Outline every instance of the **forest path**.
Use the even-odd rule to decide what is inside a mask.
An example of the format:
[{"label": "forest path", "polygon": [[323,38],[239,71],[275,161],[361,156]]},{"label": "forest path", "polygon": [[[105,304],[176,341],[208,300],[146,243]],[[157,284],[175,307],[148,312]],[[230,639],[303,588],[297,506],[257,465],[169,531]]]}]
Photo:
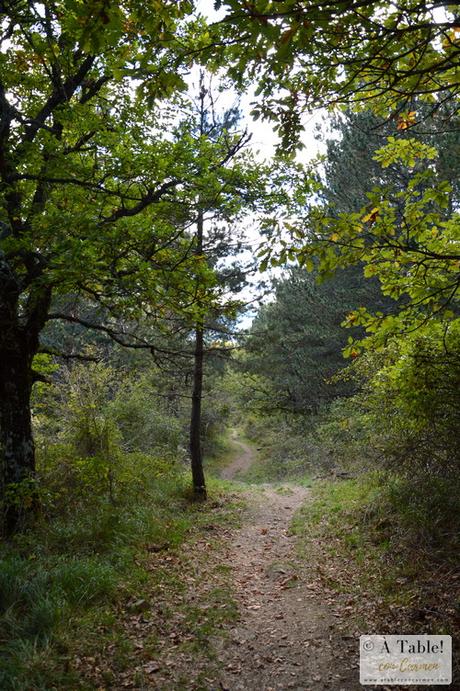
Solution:
[{"label": "forest path", "polygon": [[235,428],[231,430],[230,438],[231,443],[235,450],[235,457],[221,472],[221,478],[228,480],[234,479],[237,474],[247,471],[255,460],[256,456],[256,452],[252,446],[242,441],[238,437],[238,430]]},{"label": "forest path", "polygon": [[[352,669],[356,661],[349,643],[336,628],[337,620],[326,603],[327,597],[318,594],[316,578],[304,558],[300,558],[296,549],[296,537],[290,534],[290,526],[295,513],[309,499],[310,491],[304,487],[288,484],[278,487],[267,485],[250,486],[247,496],[248,508],[241,527],[233,532],[220,558],[232,568],[235,597],[239,611],[239,620],[229,633],[229,638],[221,643],[218,658],[221,673],[213,687],[231,691],[269,691],[292,689],[300,691],[353,691],[360,688],[356,670]],[[233,441],[244,450],[227,468],[225,477],[231,477],[241,469],[249,467],[255,454],[249,446],[233,437]]]}]

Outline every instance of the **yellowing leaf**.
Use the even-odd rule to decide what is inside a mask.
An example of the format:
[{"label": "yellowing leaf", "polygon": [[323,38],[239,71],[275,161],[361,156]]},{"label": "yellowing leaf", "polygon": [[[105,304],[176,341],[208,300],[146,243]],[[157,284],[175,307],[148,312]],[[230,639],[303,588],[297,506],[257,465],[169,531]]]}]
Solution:
[{"label": "yellowing leaf", "polygon": [[280,42],[281,45],[286,45],[291,39],[293,35],[297,32],[298,26],[296,25],[287,30],[281,35]]},{"label": "yellowing leaf", "polygon": [[398,130],[405,130],[407,129],[416,122],[416,111],[411,111],[406,114],[402,114],[398,116],[397,127]]},{"label": "yellowing leaf", "polygon": [[370,264],[371,265],[366,265],[364,268],[364,276],[367,277],[367,278],[372,276],[375,275],[376,271],[377,271],[376,267]]},{"label": "yellowing leaf", "polygon": [[374,207],[370,212],[370,213],[363,217],[362,220],[364,223],[368,222],[373,223],[376,219],[380,210],[380,207]]}]

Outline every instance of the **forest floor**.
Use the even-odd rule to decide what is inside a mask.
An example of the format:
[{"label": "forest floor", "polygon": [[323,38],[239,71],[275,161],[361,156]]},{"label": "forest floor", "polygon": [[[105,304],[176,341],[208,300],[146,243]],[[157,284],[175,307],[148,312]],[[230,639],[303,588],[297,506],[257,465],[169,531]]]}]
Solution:
[{"label": "forest floor", "polygon": [[[147,573],[142,597],[119,603],[117,617],[117,638],[102,646],[97,656],[92,653],[81,655],[77,666],[82,677],[90,682],[84,689],[128,689],[171,691],[354,691],[360,690],[357,641],[360,633],[380,629],[385,620],[390,630],[400,630],[409,620],[409,610],[399,606],[388,606],[383,599],[376,598],[368,579],[374,576],[375,564],[364,561],[361,569],[340,550],[340,538],[322,537],[310,529],[304,519],[314,505],[310,489],[300,484],[249,484],[243,480],[260,461],[256,449],[233,431],[230,438],[231,449],[218,470],[220,477],[231,482],[211,500],[197,508],[196,524],[187,540],[176,548],[151,545],[143,563]],[[353,581],[362,576],[368,581]]]},{"label": "forest floor", "polygon": [[[298,548],[298,539],[290,529],[294,515],[310,498],[310,489],[294,484],[248,484],[239,480],[257,459],[257,450],[241,439],[235,429],[230,436],[231,447],[226,466],[218,471],[221,477],[236,483],[229,487],[226,501],[237,507],[231,520],[218,520],[225,506],[216,501],[214,507],[208,502],[205,509],[209,522],[201,527],[197,537],[185,543],[176,551],[153,551],[148,558],[147,570],[153,575],[141,601],[120,605],[118,620],[121,638],[129,648],[120,660],[119,645],[105,646],[98,658],[82,656],[80,670],[99,689],[157,689],[164,691],[273,691],[293,689],[299,691],[352,691],[359,690],[356,643],[341,625],[331,605],[330,591],[323,590],[315,568],[311,568]],[[165,573],[165,580],[157,580],[160,573]]]},{"label": "forest floor", "polygon": [[372,516],[361,517],[373,501],[375,485],[355,479],[317,483],[309,490],[306,475],[293,482],[270,484],[256,481],[267,476],[266,449],[258,450],[233,429],[228,445],[208,467],[209,501],[191,502],[187,476],[179,472],[175,478],[155,477],[153,484],[143,484],[145,495],[137,492],[115,511],[102,502],[92,511],[81,511],[41,527],[0,552],[5,558],[0,575],[0,599],[4,605],[0,621],[0,691],[59,689],[66,691],[102,691],[130,689],[141,691],[356,691],[360,689],[358,669],[358,640],[360,634],[429,631],[454,634],[456,575],[412,558],[395,563]]}]

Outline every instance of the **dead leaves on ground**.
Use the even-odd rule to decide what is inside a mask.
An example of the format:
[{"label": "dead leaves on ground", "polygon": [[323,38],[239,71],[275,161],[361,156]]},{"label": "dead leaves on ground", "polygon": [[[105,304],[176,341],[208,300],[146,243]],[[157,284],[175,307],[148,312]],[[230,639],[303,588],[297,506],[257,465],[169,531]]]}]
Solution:
[{"label": "dead leaves on ground", "polygon": [[[203,680],[211,667],[212,638],[216,630],[223,628],[226,621],[234,618],[234,605],[231,599],[227,574],[219,562],[222,541],[228,540],[229,532],[226,528],[212,524],[212,539],[194,536],[177,550],[165,543],[145,546],[144,555],[140,555],[134,562],[147,573],[141,594],[135,597],[127,593],[125,598],[121,596],[115,608],[115,622],[113,626],[99,627],[98,631],[102,644],[99,654],[82,654],[73,661],[77,672],[95,689],[121,688],[126,689],[151,688],[171,689],[182,688],[202,688]],[[198,535],[211,532],[211,524],[199,528]]]}]

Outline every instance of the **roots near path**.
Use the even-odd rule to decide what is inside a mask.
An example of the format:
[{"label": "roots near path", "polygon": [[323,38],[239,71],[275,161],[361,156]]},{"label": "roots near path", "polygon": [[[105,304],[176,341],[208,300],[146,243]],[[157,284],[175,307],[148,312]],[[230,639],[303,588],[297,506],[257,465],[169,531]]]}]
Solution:
[{"label": "roots near path", "polygon": [[[252,489],[248,499],[250,508],[243,526],[235,532],[224,556],[226,562],[232,566],[235,590],[240,613],[238,624],[231,630],[229,640],[223,645],[218,658],[222,672],[215,686],[209,687],[233,691],[272,691],[280,689],[350,691],[360,688],[355,662],[354,643],[342,638],[336,627],[334,616],[318,598],[317,589],[309,583],[308,562],[300,564],[295,549],[295,538],[290,535],[289,527],[294,514],[309,497],[309,489],[290,485],[276,489],[268,485]],[[233,436],[233,442],[241,452],[221,475],[229,479],[250,466],[254,458],[253,449]]]}]

